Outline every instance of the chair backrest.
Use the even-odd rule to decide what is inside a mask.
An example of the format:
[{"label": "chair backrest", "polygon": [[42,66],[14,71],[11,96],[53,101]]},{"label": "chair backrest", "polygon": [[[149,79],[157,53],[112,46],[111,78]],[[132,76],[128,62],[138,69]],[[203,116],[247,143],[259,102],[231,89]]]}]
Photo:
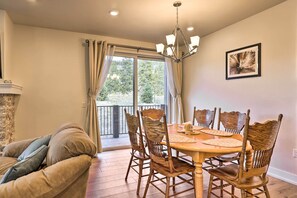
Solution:
[{"label": "chair backrest", "polygon": [[139,152],[145,156],[145,150],[143,141],[143,137],[140,123],[140,119],[139,116],[132,115],[127,112],[125,108],[124,110],[125,114],[128,128],[128,132],[132,149]]},{"label": "chair backrest", "polygon": [[161,120],[162,118],[165,114],[164,110],[160,109],[150,108],[149,109],[145,109],[141,111],[141,114],[144,116],[152,118],[152,119]]},{"label": "chair backrest", "polygon": [[208,127],[209,128],[213,129],[215,116],[216,112],[216,108],[215,107],[213,111],[206,109],[200,110],[195,108],[194,106],[193,119],[193,125],[195,125],[195,119],[196,121],[198,126]]},{"label": "chair backrest", "polygon": [[[281,113],[278,117],[278,120],[270,120],[263,123],[255,123],[252,125],[246,125],[244,132],[244,138],[242,150],[242,154],[240,158],[240,164],[239,179],[246,178],[253,176],[260,176],[264,179],[268,170],[268,169],[275,144],[279,131],[283,115]],[[251,159],[247,159],[246,154],[246,148],[247,140],[249,141],[252,147],[252,154]]]},{"label": "chair backrest", "polygon": [[[171,148],[170,148],[168,132],[166,120],[166,116],[164,113],[163,118],[164,122],[159,121],[161,120],[155,119],[150,118],[152,117],[145,116],[144,117],[143,112],[141,112],[142,121],[146,137],[146,140],[148,144],[148,148],[151,161],[151,163],[156,163],[168,168],[169,168],[170,172],[174,172],[174,168],[172,159]],[[161,143],[164,139],[165,141],[165,145]]]},{"label": "chair backrest", "polygon": [[227,112],[221,112],[221,108],[219,108],[218,123],[218,130],[220,130],[220,125],[222,124],[224,128],[225,131],[234,133],[239,134],[240,134],[242,129],[244,128],[247,116],[248,117],[249,117],[250,111],[248,108],[247,113],[242,113],[237,111]]}]

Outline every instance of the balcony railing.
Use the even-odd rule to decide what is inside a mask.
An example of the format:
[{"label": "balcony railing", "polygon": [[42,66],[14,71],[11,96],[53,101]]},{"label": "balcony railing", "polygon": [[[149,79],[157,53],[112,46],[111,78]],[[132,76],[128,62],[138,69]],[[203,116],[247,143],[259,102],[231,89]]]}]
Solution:
[{"label": "balcony railing", "polygon": [[[126,120],[124,112],[125,108],[129,113],[133,114],[134,113],[133,109],[134,109],[132,105],[122,105],[102,106],[98,106],[97,104],[98,114],[99,124],[101,135],[102,136],[108,136],[112,134],[113,138],[118,138],[120,134],[128,134],[128,132]],[[166,105],[164,104],[155,104],[151,105],[139,105],[137,110],[141,110],[150,108],[163,109],[166,113]]]}]

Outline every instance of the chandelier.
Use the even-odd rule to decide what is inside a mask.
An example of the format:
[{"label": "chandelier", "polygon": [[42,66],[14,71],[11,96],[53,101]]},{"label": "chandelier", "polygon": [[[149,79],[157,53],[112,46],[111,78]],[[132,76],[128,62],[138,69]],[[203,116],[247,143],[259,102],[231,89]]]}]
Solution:
[{"label": "chandelier", "polygon": [[[158,53],[165,57],[171,58],[175,62],[179,63],[180,62],[184,59],[196,53],[199,45],[200,37],[198,36],[194,36],[190,37],[190,39],[191,43],[188,42],[183,32],[179,26],[178,21],[178,7],[182,6],[181,5],[181,2],[178,1],[174,2],[173,6],[176,7],[176,25],[171,35],[166,35],[166,39],[167,45],[165,45],[162,43],[156,44],[156,49]],[[185,48],[185,52],[181,53],[180,52],[179,40],[183,40],[183,45]]]}]

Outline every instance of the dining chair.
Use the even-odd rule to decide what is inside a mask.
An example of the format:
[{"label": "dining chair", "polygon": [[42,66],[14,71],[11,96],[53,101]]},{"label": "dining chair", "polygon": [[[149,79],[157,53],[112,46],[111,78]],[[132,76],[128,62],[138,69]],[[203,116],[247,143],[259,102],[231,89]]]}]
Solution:
[{"label": "dining chair", "polygon": [[[147,182],[144,194],[145,198],[150,184],[155,187],[167,197],[168,197],[195,189],[194,188],[194,173],[195,167],[191,165],[184,161],[172,156],[166,120],[166,114],[163,115],[163,123],[159,120],[148,117],[143,115],[143,112],[141,112],[142,121],[148,145],[149,154],[151,159],[150,164],[150,173]],[[190,186],[186,189],[184,188],[178,192],[175,191],[175,186],[186,183]],[[170,185],[170,179],[178,177],[181,181],[176,184],[174,179],[172,183],[174,184]],[[166,184],[166,188],[165,193],[158,185],[163,183]],[[170,195],[170,188],[173,188],[173,195]],[[158,184],[154,183],[158,182]]]},{"label": "dining chair", "polygon": [[[209,170],[210,177],[208,193],[208,198],[212,195],[218,196],[212,191],[216,189],[221,189],[221,197],[223,196],[222,191],[227,193],[233,197],[238,197],[234,195],[234,189],[237,188],[241,190],[241,197],[246,197],[249,195],[258,197],[258,195],[265,193],[266,197],[270,197],[269,192],[267,186],[268,180],[267,173],[271,159],[272,154],[279,131],[283,115],[281,113],[276,120],[270,120],[263,123],[255,123],[252,125],[246,124],[244,131],[244,136],[241,155],[239,164],[232,164],[212,169]],[[252,151],[246,151],[246,147],[248,140],[252,148]],[[227,183],[222,185],[223,184],[218,185],[214,182],[223,180]],[[231,185],[231,193],[223,188]],[[258,190],[253,194],[253,189]],[[249,117],[247,117],[247,123],[249,122]]]},{"label": "dining chair", "polygon": [[216,112],[216,108],[215,107],[213,111],[208,109],[199,110],[201,109],[196,109],[196,107],[194,107],[193,117],[193,121],[192,124],[195,125],[195,123],[199,126],[206,127],[212,129],[213,129],[214,125],[215,116]]},{"label": "dining chair", "polygon": [[[221,112],[221,108],[219,108],[218,117],[218,125],[217,129],[220,130],[222,124],[222,126],[226,132],[230,132],[236,134],[240,134],[245,125],[246,118],[249,117],[250,111],[248,108],[247,113],[242,113],[237,111],[227,112]],[[212,158],[213,159],[217,160],[219,162],[219,166],[221,166],[225,163],[229,162],[234,163],[238,163],[239,161],[239,153],[235,154],[233,154],[220,156]]]},{"label": "dining chair", "polygon": [[162,118],[165,113],[163,109],[149,108],[150,109],[145,109],[141,110],[141,114],[144,116],[150,117],[150,118],[159,120],[162,119]]},{"label": "dining chair", "polygon": [[[193,126],[196,125],[207,128],[213,129],[214,125],[216,110],[216,108],[213,109],[215,110],[203,109],[196,109],[196,105],[194,108],[193,115],[193,120],[192,122]],[[176,156],[183,160],[190,162],[192,162],[191,161],[188,156],[184,154],[180,155],[178,150],[177,152],[176,150]],[[213,164],[211,160],[211,158],[205,160],[205,164],[207,164],[208,165],[202,167],[207,170],[207,168],[212,167],[213,169]]]},{"label": "dining chair", "polygon": [[[131,156],[128,167],[125,179],[127,181],[130,169],[132,168],[138,175],[137,195],[139,195],[140,186],[142,177],[148,176],[148,174],[144,175],[143,174],[143,169],[145,169],[149,168],[149,162],[150,158],[146,152],[143,140],[143,136],[140,123],[140,119],[139,116],[135,116],[130,114],[124,109],[125,114],[128,128],[128,132],[131,146],[132,150],[131,152]],[[138,171],[136,168],[138,165]]]}]

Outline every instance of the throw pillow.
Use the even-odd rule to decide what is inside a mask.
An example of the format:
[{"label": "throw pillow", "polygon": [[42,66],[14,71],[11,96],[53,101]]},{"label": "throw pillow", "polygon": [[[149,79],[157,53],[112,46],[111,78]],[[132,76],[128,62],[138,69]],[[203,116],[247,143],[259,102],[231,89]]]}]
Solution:
[{"label": "throw pillow", "polygon": [[24,159],[33,152],[41,146],[44,145],[48,146],[49,142],[51,138],[51,135],[49,135],[47,136],[41,137],[32,142],[22,153],[18,158],[17,160],[20,161]]},{"label": "throw pillow", "polygon": [[38,170],[39,167],[43,161],[46,155],[48,150],[48,146],[43,145],[29,155],[23,160],[17,163],[9,169],[7,171],[2,178],[0,182],[0,184],[2,184],[11,181],[28,174],[34,171]]}]

